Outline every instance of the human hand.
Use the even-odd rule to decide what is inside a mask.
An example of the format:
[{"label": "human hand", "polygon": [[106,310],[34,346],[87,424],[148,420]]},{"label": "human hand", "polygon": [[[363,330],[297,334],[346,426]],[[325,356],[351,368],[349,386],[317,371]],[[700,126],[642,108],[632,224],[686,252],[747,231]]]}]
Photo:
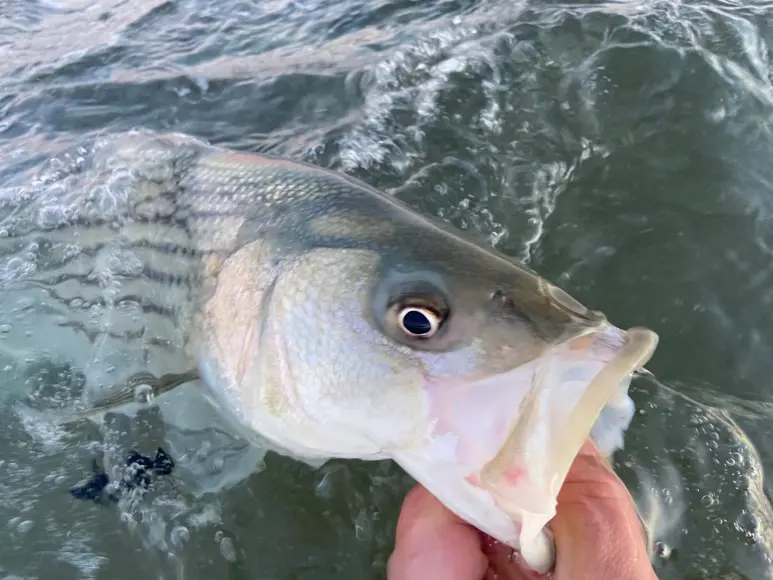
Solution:
[{"label": "human hand", "polygon": [[395,548],[388,565],[388,580],[425,580],[431,578],[442,580],[575,580],[657,580],[646,551],[644,532],[632,499],[625,486],[591,442],[587,442],[576,458],[559,493],[556,514],[550,523],[556,542],[556,568],[548,576],[531,571],[512,549],[494,540],[466,523],[447,509],[424,488],[418,485],[411,490],[404,501],[397,527]]}]

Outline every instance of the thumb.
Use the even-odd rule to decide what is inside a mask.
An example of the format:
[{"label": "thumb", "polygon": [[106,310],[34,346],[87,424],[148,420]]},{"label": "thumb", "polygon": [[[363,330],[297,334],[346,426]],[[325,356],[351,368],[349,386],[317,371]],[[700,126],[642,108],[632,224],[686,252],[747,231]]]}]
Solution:
[{"label": "thumb", "polygon": [[487,562],[480,545],[479,533],[451,512],[422,486],[417,485],[406,495],[397,524],[395,547],[388,564],[387,574],[388,580],[426,580],[435,578],[445,580],[481,580],[486,572]]},{"label": "thumb", "polygon": [[556,550],[559,556],[556,568],[556,580],[566,579],[579,580],[617,580],[624,578],[631,580],[657,580],[647,554],[644,531],[633,501],[626,487],[592,443],[588,441],[580,451],[559,493],[555,517],[550,524],[555,536]]}]

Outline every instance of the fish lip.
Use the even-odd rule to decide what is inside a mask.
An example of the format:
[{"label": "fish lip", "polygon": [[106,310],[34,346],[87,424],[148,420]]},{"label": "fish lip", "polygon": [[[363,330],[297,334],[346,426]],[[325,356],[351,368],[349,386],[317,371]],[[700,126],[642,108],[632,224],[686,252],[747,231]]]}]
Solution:
[{"label": "fish lip", "polygon": [[[601,410],[618,393],[625,396],[630,376],[650,359],[657,344],[657,334],[645,329],[631,329],[627,331],[605,324],[552,347],[541,357],[519,367],[491,377],[464,384],[456,381],[427,384],[428,416],[434,418],[428,438],[413,449],[395,450],[393,457],[414,477],[461,517],[495,538],[517,549],[525,544],[545,546],[543,529],[555,513],[556,498],[571,463],[588,437]],[[503,406],[512,419],[504,433],[493,433],[479,428],[481,422],[469,419],[475,416],[474,398],[470,393],[501,398],[482,402],[481,417],[495,417]],[[487,448],[460,452],[459,442],[477,438],[490,437]],[[594,397],[583,398],[589,389],[593,390]],[[593,383],[601,376],[602,384]]]},{"label": "fish lip", "polygon": [[[534,417],[539,416],[543,422],[551,404],[555,407],[563,405],[568,411],[560,421],[554,421],[553,426],[558,436],[542,437],[547,451],[553,451],[556,456],[552,463],[555,470],[554,481],[542,480],[542,484],[549,484],[550,492],[556,494],[575,456],[584,442],[589,437],[594,424],[602,410],[615,395],[615,390],[629,383],[633,373],[650,359],[657,344],[657,334],[645,329],[634,329],[623,331],[611,325],[606,325],[599,330],[583,335],[556,347],[548,354],[537,360],[532,387],[519,411],[519,416],[501,448],[481,469],[479,474],[483,487],[496,488],[509,470],[511,457],[523,452],[526,445],[518,438],[529,437],[533,439],[538,432]],[[549,402],[550,391],[560,389],[573,381],[572,373],[579,369],[586,371],[583,377],[573,382],[586,383],[581,390],[572,392],[564,388],[560,401],[555,397]]]},{"label": "fish lip", "polygon": [[[515,425],[495,457],[485,464],[479,472],[476,484],[490,493],[498,506],[510,517],[522,519],[521,543],[534,540],[555,513],[555,502],[561,486],[580,448],[589,437],[596,421],[603,409],[622,388],[626,390],[634,372],[648,362],[657,346],[658,336],[648,329],[634,328],[624,332],[608,324],[599,331],[578,338],[557,349],[553,356],[569,357],[559,361],[559,366],[567,361],[572,364],[572,351],[582,352],[585,359],[576,359],[579,364],[600,367],[592,376],[573,404],[564,407],[569,411],[552,423],[554,432],[540,433],[538,426],[530,430],[528,420],[538,412],[544,413],[557,402],[546,403],[539,388],[535,387],[537,394],[531,401],[533,405]],[[536,374],[535,379],[551,381],[551,369],[547,369],[547,377]],[[524,518],[524,514],[530,514],[529,522]],[[570,393],[564,392],[560,396],[567,397]],[[559,384],[564,377],[558,376]]]}]

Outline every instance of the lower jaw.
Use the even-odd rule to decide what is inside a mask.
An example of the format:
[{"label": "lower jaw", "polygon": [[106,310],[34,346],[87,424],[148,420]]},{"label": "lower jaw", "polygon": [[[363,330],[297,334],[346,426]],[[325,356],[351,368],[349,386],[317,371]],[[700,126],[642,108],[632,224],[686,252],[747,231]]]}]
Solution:
[{"label": "lower jaw", "polygon": [[[557,495],[578,452],[593,431],[604,408],[623,412],[620,423],[618,440],[611,443],[622,445],[622,434],[632,418],[632,405],[626,409],[627,389],[633,374],[649,361],[657,345],[658,335],[646,329],[635,328],[623,333],[612,326],[603,331],[578,340],[586,340],[582,348],[600,355],[596,362],[598,369],[589,379],[572,405],[565,404],[573,399],[565,391],[572,381],[564,381],[566,374],[555,376],[555,370],[563,370],[571,376],[571,368],[561,369],[563,363],[571,360],[572,342],[565,346],[568,351],[558,351],[554,356],[563,357],[547,374],[560,388],[551,397],[549,386],[530,398],[527,412],[522,414],[496,456],[483,466],[479,473],[479,486],[490,493],[496,504],[511,518],[521,522],[519,542],[526,562],[542,569],[551,557],[545,550],[545,527],[554,514]],[[564,398],[563,412],[554,417],[551,429],[544,430],[545,416],[560,405]],[[577,364],[593,366],[592,356]],[[534,417],[539,417],[543,420],[535,426]],[[541,469],[533,468],[541,463]]]},{"label": "lower jaw", "polygon": [[[528,564],[538,571],[547,571],[552,565],[552,542],[545,526],[554,515],[557,495],[574,458],[593,430],[604,407],[626,411],[627,386],[633,373],[649,360],[657,343],[657,335],[645,329],[635,329],[625,332],[610,326],[597,333],[577,339],[525,367],[457,390],[454,384],[447,391],[440,388],[428,391],[435,414],[443,419],[436,430],[437,439],[419,452],[396,454],[395,460],[459,516],[501,542],[521,551]],[[509,430],[488,432],[470,426],[469,416],[475,412],[476,401],[471,392],[485,399],[480,415],[492,417],[517,408],[518,418]],[[472,441],[463,451],[447,449],[443,434],[452,439]],[[630,419],[630,407],[618,426],[618,444]],[[486,448],[498,450],[486,461],[482,461]],[[486,396],[499,397],[496,408]]]}]

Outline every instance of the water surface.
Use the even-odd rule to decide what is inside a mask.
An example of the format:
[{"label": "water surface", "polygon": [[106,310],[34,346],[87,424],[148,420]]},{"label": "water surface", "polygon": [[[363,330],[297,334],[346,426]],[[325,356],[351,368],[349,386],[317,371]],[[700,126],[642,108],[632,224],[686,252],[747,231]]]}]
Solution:
[{"label": "water surface", "polygon": [[[642,324],[661,334],[661,344],[649,367],[656,377],[635,380],[633,392],[639,410],[616,465],[653,525],[655,567],[661,579],[760,579],[772,577],[773,523],[764,473],[773,468],[773,327],[770,313],[773,283],[773,91],[768,40],[773,39],[773,8],[762,2],[512,2],[508,1],[222,0],[6,0],[0,4],[0,182],[5,209],[49,159],[102,133],[142,128],[185,132],[229,148],[286,155],[349,173],[477,235],[530,265],[621,327]],[[70,430],[54,430],[15,412],[15,402],[30,395],[53,399],[80,386],[82,372],[35,348],[43,343],[89,354],[57,315],[37,309],[38,296],[0,296],[0,523],[0,576],[17,579],[242,578],[302,580],[383,578],[400,501],[412,482],[394,464],[335,461],[316,469],[269,453],[263,469],[226,491],[196,496],[182,477],[161,479],[156,490],[130,506],[104,508],[70,498],[69,487],[84,477],[104,444],[180,447],[213,474],[228,468],[211,448],[170,430],[157,409],[113,417],[110,430],[83,423]],[[27,248],[26,265],[41,259],[41,248]],[[0,276],[11,276],[18,264],[0,263]]]}]

